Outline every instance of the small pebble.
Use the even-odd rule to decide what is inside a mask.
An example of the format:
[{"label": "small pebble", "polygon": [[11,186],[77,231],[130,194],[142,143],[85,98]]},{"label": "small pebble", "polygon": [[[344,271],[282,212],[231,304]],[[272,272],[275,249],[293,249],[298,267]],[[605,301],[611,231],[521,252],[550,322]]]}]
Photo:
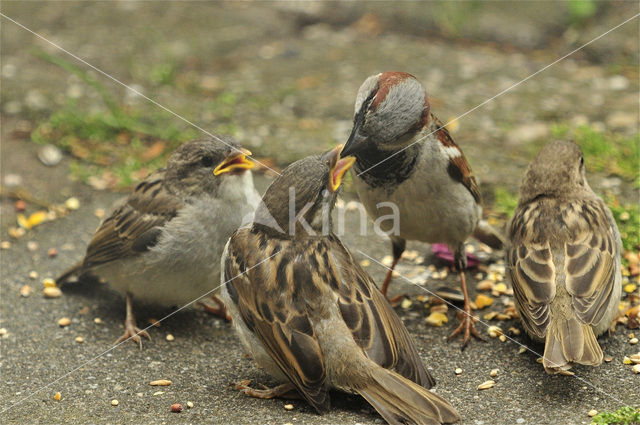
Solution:
[{"label": "small pebble", "polygon": [[294,408],[293,404],[285,404],[284,407],[285,410],[290,411],[294,409]]},{"label": "small pebble", "polygon": [[171,405],[171,412],[176,413],[180,413],[182,410],[183,409],[181,404],[177,403]]},{"label": "small pebble", "polygon": [[591,410],[587,413],[589,417],[593,417],[597,415],[598,413],[598,411],[594,409]]},{"label": "small pebble", "polygon": [[497,369],[492,369],[489,374],[491,378],[492,377],[496,377],[498,374],[499,370]]},{"label": "small pebble", "polygon": [[39,160],[45,165],[50,166],[54,166],[58,164],[62,159],[63,155],[60,149],[53,145],[49,144],[43,146],[38,150],[37,155]]},{"label": "small pebble", "polygon": [[56,298],[61,297],[62,293],[60,289],[56,287],[45,287],[43,291],[45,298]]},{"label": "small pebble", "polygon": [[30,271],[29,274],[29,278],[33,280],[37,279],[38,277],[38,273],[35,271]]},{"label": "small pebble", "polygon": [[150,384],[152,386],[168,386],[172,384],[172,381],[164,379],[159,380],[151,381]]},{"label": "small pebble", "polygon": [[119,401],[117,399],[113,399],[111,402],[112,407],[113,406],[117,406],[119,405]]},{"label": "small pebble", "polygon": [[495,381],[493,380],[489,380],[484,382],[477,387],[477,390],[483,390],[492,388],[495,384]]},{"label": "small pebble", "polygon": [[71,319],[67,317],[64,317],[58,320],[58,325],[61,327],[65,327],[70,325],[71,323]]},{"label": "small pebble", "polygon": [[188,401],[186,404],[189,409],[190,407],[190,409],[194,407],[194,403],[192,401]]},{"label": "small pebble", "polygon": [[634,337],[629,340],[629,342],[631,345],[635,345],[638,344],[639,341],[638,338]]},{"label": "small pebble", "polygon": [[169,341],[174,341],[175,338],[174,337],[172,334],[167,334],[166,336],[166,340]]},{"label": "small pebble", "polygon": [[454,372],[455,372],[456,375],[459,375],[463,373],[463,370],[460,368],[456,368]]},{"label": "small pebble", "polygon": [[30,285],[26,284],[27,285],[22,286],[19,293],[23,297],[29,297],[31,293],[31,289]]},{"label": "small pebble", "polygon": [[52,258],[56,256],[57,256],[57,249],[55,247],[51,247],[47,252],[48,257]]},{"label": "small pebble", "polygon": [[75,342],[78,343],[83,343],[84,341],[85,340],[81,337],[79,336],[75,338]]},{"label": "small pebble", "polygon": [[59,401],[61,400],[61,393],[59,392],[57,392],[53,397],[54,400]]}]

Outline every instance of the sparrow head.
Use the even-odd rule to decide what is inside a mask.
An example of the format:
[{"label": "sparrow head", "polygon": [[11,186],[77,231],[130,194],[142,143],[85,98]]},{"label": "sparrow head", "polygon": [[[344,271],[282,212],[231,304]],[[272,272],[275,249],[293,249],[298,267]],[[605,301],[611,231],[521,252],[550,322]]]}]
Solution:
[{"label": "sparrow head", "polygon": [[544,196],[560,197],[578,193],[586,189],[590,190],[586,178],[583,154],[579,146],[574,141],[555,141],[546,145],[529,165],[520,189],[520,203],[526,203],[537,197]]},{"label": "sparrow head", "polygon": [[353,129],[343,151],[342,156],[352,155],[356,156],[371,144],[382,150],[395,150],[407,146],[428,122],[430,109],[428,97],[424,88],[413,75],[402,72],[386,72],[367,78],[360,88],[356,97]]},{"label": "sparrow head", "polygon": [[345,174],[355,161],[353,157],[338,159],[342,146],[337,147],[321,155],[309,156],[294,163],[283,170],[281,175],[270,185],[262,198],[262,202],[256,211],[254,223],[277,230],[278,233],[287,233],[292,237],[313,236],[327,234],[331,229],[331,213],[340,185]]},{"label": "sparrow head", "polygon": [[248,150],[241,148],[236,140],[229,136],[218,136],[222,141],[211,138],[206,138],[194,140],[181,145],[169,158],[166,169],[167,182],[177,190],[190,195],[195,195],[205,193],[216,196],[220,191],[221,187],[241,181],[245,171],[254,167],[254,163],[246,157],[252,154]]}]

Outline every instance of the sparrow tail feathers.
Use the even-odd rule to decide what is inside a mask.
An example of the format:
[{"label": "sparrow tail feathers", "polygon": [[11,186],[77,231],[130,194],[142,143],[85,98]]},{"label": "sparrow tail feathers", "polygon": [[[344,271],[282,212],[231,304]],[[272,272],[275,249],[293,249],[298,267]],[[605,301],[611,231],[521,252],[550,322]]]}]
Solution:
[{"label": "sparrow tail feathers", "polygon": [[573,363],[595,366],[601,364],[603,357],[603,353],[597,341],[594,331],[590,325],[581,323],[575,317],[568,320],[558,320],[550,324],[546,340],[543,364],[547,372],[552,374],[559,373],[566,373]]},{"label": "sparrow tail feathers", "polygon": [[440,424],[457,422],[461,419],[459,415],[449,403],[439,396],[394,372],[378,366],[370,373],[372,379],[369,385],[356,391],[365,398],[389,424],[413,423],[418,424]]}]

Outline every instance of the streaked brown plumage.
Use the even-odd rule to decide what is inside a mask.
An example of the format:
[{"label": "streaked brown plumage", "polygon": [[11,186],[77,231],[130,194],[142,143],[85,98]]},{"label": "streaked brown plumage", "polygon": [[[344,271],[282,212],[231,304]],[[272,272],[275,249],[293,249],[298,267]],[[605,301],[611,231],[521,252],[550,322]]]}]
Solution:
[{"label": "streaked brown plumage", "polygon": [[[256,362],[282,383],[279,391],[244,389],[248,394],[265,397],[281,395],[294,389],[320,413],[330,409],[329,390],[333,388],[361,394],[390,424],[403,422],[433,424],[456,422],[460,419],[454,409],[442,398],[427,390],[435,383],[423,365],[406,329],[372,279],[358,264],[331,229],[330,220],[323,236],[321,215],[323,211],[330,214],[337,192],[327,190],[338,169],[343,175],[353,161],[349,159],[337,161],[339,147],[321,157],[308,157],[289,166],[266,192],[252,227],[238,230],[231,238],[225,251],[222,296],[241,340]],[[296,213],[309,201],[311,205],[304,216],[308,229],[296,222],[294,235],[276,229],[289,229],[287,211],[289,187],[296,187]]]},{"label": "streaked brown plumage", "polygon": [[595,337],[608,329],[616,313],[621,293],[620,253],[621,241],[615,221],[604,203],[592,190],[586,181],[583,158],[579,147],[574,142],[553,142],[544,147],[528,168],[520,192],[519,203],[509,227],[509,245],[507,253],[508,276],[513,286],[517,306],[525,328],[532,337],[545,340],[544,367],[547,372],[570,374],[569,370],[573,364],[599,365],[604,355]]}]

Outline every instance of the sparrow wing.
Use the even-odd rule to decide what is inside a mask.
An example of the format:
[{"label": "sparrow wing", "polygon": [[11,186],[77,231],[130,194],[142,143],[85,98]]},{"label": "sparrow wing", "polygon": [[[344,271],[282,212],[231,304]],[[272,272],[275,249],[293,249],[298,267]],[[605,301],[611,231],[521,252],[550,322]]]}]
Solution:
[{"label": "sparrow wing", "polygon": [[330,236],[330,250],[326,270],[322,262],[318,261],[319,271],[327,276],[324,280],[335,283],[332,286],[339,310],[345,323],[350,330],[355,341],[369,358],[384,368],[396,370],[400,374],[426,388],[430,388],[436,383],[425,367],[406,328],[384,296],[378,289],[371,277],[361,268],[337,237]]},{"label": "sparrow wing", "polygon": [[619,273],[617,256],[619,251],[619,237],[616,229],[609,221],[605,206],[600,199],[592,201],[573,203],[563,211],[563,218],[568,228],[573,230],[571,239],[564,244],[565,260],[564,270],[566,277],[566,289],[572,297],[572,303],[575,313],[579,319],[585,323],[594,325],[600,322],[612,301],[615,288],[616,278]]},{"label": "sparrow wing", "polygon": [[[322,351],[313,326],[309,319],[307,299],[319,300],[322,295],[313,284],[309,268],[302,258],[295,259],[284,245],[291,245],[290,242],[275,243],[266,240],[265,235],[252,233],[250,229],[240,229],[230,240],[224,267],[224,279],[228,293],[238,309],[244,323],[258,339],[263,347],[280,369],[296,387],[302,396],[320,413],[329,409],[329,395],[325,385],[326,373]],[[308,282],[309,284],[295,284],[295,282]]]},{"label": "sparrow wing", "polygon": [[443,151],[448,158],[449,162],[447,170],[451,178],[463,184],[469,191],[477,203],[481,203],[481,195],[473,172],[467,160],[462,151],[455,142],[444,125],[433,113],[431,116],[430,132],[434,133],[441,144]]},{"label": "sparrow wing", "polygon": [[128,197],[118,202],[110,216],[102,222],[88,246],[83,265],[84,270],[116,260],[134,256],[149,249],[156,244],[163,225],[176,216],[183,203],[178,197],[168,191],[164,184],[164,170],[160,170],[153,173],[140,183]]},{"label": "sparrow wing", "polygon": [[550,302],[554,299],[556,291],[555,282],[556,270],[553,262],[551,248],[548,240],[534,241],[532,237],[534,226],[541,224],[536,222],[535,217],[539,217],[538,205],[531,204],[517,210],[511,223],[510,232],[511,243],[507,250],[507,268],[514,292],[515,301],[522,316],[524,325],[531,334],[544,338],[550,319]]}]

